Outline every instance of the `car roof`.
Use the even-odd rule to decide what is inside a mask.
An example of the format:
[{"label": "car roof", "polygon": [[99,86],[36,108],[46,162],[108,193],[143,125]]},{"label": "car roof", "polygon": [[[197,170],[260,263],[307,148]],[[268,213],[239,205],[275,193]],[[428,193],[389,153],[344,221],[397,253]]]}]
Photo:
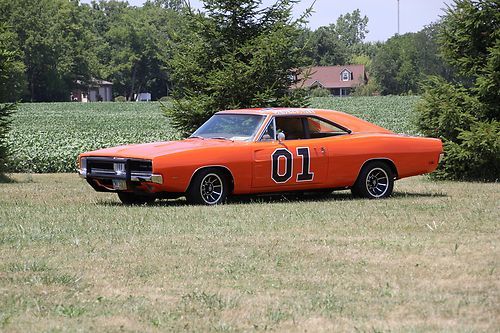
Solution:
[{"label": "car roof", "polygon": [[279,116],[317,116],[326,119],[350,130],[353,132],[363,132],[386,133],[392,133],[391,131],[346,113],[338,111],[322,109],[308,108],[246,108],[248,109],[227,110],[216,112],[219,114],[247,114]]}]

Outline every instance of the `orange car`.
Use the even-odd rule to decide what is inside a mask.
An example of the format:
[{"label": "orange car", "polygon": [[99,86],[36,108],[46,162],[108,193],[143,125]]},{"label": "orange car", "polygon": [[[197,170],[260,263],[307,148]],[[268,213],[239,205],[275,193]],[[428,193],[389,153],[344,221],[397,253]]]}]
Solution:
[{"label": "orange car", "polygon": [[126,204],[138,204],[151,202],[159,198],[173,198],[185,196],[190,203],[212,205],[224,202],[229,195],[318,190],[326,192],[337,189],[350,189],[355,196],[369,198],[384,198],[390,196],[393,190],[394,180],[431,172],[436,169],[443,152],[441,140],[437,139],[400,135],[345,113],[327,110],[282,108],[230,110],[218,112],[188,138],[180,141],[161,142],[121,146],[83,153],[79,157],[79,172],[96,191],[117,192],[121,201]]}]

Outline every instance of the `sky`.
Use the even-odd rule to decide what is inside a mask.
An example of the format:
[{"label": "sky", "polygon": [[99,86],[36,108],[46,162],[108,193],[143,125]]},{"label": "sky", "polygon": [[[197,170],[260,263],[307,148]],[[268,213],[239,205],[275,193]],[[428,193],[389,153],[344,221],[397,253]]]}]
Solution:
[{"label": "sky", "polygon": [[[309,27],[313,29],[334,23],[339,16],[353,11],[359,9],[362,16],[366,15],[369,19],[367,28],[369,32],[366,36],[366,41],[385,41],[397,32],[397,8],[398,0],[316,0],[314,7],[314,12],[309,19]],[[400,34],[411,32],[417,32],[427,25],[438,20],[447,4],[451,4],[452,0],[399,0],[400,16]],[[315,0],[302,0],[294,7],[294,15],[297,17],[307,9]],[[130,5],[140,6],[146,1],[142,0],[128,0]],[[200,0],[190,0],[193,7],[202,9],[202,5]],[[276,1],[274,0],[263,0],[263,5],[268,6]],[[89,3],[91,0],[83,0],[80,2]]]}]

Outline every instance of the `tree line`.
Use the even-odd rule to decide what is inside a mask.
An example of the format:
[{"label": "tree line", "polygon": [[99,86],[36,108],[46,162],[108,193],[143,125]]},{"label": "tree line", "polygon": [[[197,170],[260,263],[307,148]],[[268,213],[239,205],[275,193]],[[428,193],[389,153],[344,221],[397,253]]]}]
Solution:
[{"label": "tree line", "polygon": [[[194,31],[200,22],[183,0],[149,0],[141,7],[130,6],[126,1],[110,0],[94,1],[90,4],[84,4],[76,0],[0,0],[0,48],[10,54],[10,66],[2,71],[2,89],[7,89],[9,93],[2,101],[68,101],[72,90],[84,87],[94,78],[104,79],[112,82],[114,95],[132,99],[135,93],[146,91],[152,94],[153,100],[172,94],[177,81],[173,79],[176,63],[175,52],[185,44],[196,44]],[[308,29],[304,23],[296,25],[293,32],[293,44],[289,47],[301,57],[295,65],[305,66],[322,65],[365,64],[369,72],[370,84],[358,90],[357,94],[411,94],[420,92],[420,83],[425,76],[436,74],[448,77],[454,74],[437,53],[437,35],[438,22],[418,32],[395,36],[384,42],[369,43],[364,40],[368,30],[369,19],[356,10],[340,16],[334,23],[314,30]],[[276,1],[274,15],[283,15],[282,9],[296,1]],[[246,8],[256,5],[259,1],[237,1],[232,5]],[[205,1],[205,11],[199,16],[206,16],[217,1]],[[253,8],[258,12],[265,12],[259,8]]]}]

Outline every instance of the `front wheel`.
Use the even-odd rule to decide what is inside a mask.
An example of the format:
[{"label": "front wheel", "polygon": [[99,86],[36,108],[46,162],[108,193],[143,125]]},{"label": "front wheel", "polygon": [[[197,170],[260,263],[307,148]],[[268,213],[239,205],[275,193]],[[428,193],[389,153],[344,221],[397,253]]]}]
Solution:
[{"label": "front wheel", "polygon": [[362,169],[355,184],[354,185],[351,190],[352,194],[356,197],[361,197],[371,199],[376,199],[389,197],[392,193],[394,184],[394,176],[389,166],[385,163],[380,161],[372,162],[365,165]]},{"label": "front wheel", "polygon": [[153,203],[156,199],[154,196],[142,195],[130,192],[118,192],[118,196],[121,202],[126,205],[138,205],[149,204]]},{"label": "front wheel", "polygon": [[206,169],[201,171],[194,176],[186,195],[188,202],[193,204],[216,205],[225,202],[228,194],[228,183],[227,178],[221,171],[214,169]]}]

